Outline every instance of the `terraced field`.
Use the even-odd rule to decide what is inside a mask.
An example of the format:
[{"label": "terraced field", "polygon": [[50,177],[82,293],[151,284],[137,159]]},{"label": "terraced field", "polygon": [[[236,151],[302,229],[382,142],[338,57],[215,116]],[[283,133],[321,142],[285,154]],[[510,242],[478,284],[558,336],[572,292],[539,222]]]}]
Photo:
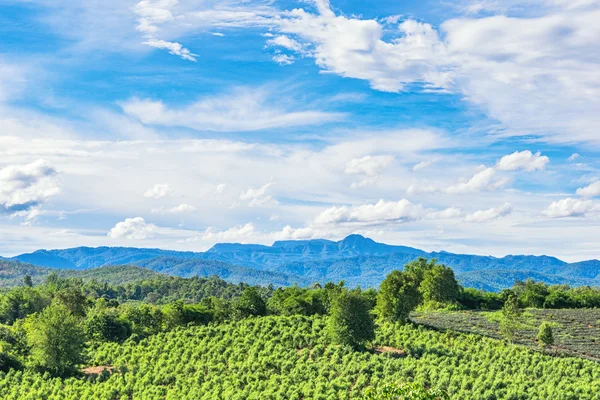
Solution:
[{"label": "terraced field", "polygon": [[[569,309],[551,310],[527,309],[524,313],[524,321],[518,332],[516,339],[517,343],[535,348],[539,347],[536,338],[539,326],[544,320],[552,323],[555,340],[555,345],[547,351],[552,353],[573,355],[594,360],[600,361],[600,309]],[[494,338],[500,338],[499,329],[499,312],[466,311],[458,312],[438,312],[416,313],[411,318],[414,322],[440,330],[454,330],[475,333]]]}]

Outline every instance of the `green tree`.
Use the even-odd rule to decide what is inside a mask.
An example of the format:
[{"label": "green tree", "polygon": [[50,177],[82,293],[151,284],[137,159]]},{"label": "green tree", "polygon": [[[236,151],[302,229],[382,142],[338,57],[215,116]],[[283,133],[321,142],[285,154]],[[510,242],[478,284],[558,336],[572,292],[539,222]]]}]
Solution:
[{"label": "green tree", "polygon": [[383,319],[395,322],[407,322],[411,311],[415,309],[421,301],[421,293],[419,292],[417,283],[414,275],[397,270],[392,272],[382,281],[377,298],[375,309],[378,316]]},{"label": "green tree", "polygon": [[258,291],[255,287],[247,287],[244,291],[242,295],[237,301],[234,308],[236,313],[238,317],[243,318],[251,316],[263,316],[267,314],[267,308],[266,303]]},{"label": "green tree", "polygon": [[349,345],[356,349],[364,347],[365,343],[371,341],[375,338],[375,324],[370,309],[368,300],[358,293],[343,290],[333,299],[328,324],[328,332],[332,342],[338,344]]},{"label": "green tree", "polygon": [[63,376],[71,374],[75,371],[75,367],[83,361],[84,333],[80,318],[72,314],[68,308],[62,304],[54,303],[41,312],[29,317],[24,325],[28,343],[31,348],[30,357],[30,363],[34,366],[58,376]]},{"label": "green tree", "polygon": [[532,279],[528,279],[524,282],[518,282],[514,285],[513,289],[518,296],[520,303],[526,307],[539,308],[543,307],[547,297],[550,293],[547,285],[542,282],[536,282]]},{"label": "green tree", "polygon": [[425,273],[430,270],[434,268],[437,264],[435,259],[428,260],[420,256],[419,258],[405,265],[404,269],[404,273],[412,277],[417,284],[417,287],[423,281]]},{"label": "green tree", "polygon": [[90,304],[88,300],[79,288],[75,287],[67,287],[57,291],[55,294],[54,301],[62,304],[66,306],[72,314],[82,317],[84,317]]},{"label": "green tree", "polygon": [[513,341],[517,331],[521,325],[522,315],[522,311],[520,307],[516,296],[511,294],[510,293],[501,311],[500,330],[501,334],[509,341]]},{"label": "green tree", "polygon": [[50,302],[49,298],[40,292],[37,288],[23,287],[19,287],[12,290],[0,298],[0,323],[13,324],[16,320],[24,318],[31,314],[38,312],[47,307]]},{"label": "green tree", "polygon": [[30,275],[25,275],[23,279],[24,286],[29,287],[33,287],[33,283],[32,278]]},{"label": "green tree", "polygon": [[540,326],[537,337],[540,346],[544,347],[548,347],[554,345],[554,338],[552,328],[550,323],[544,321]]},{"label": "green tree", "polygon": [[424,272],[422,280],[419,287],[419,290],[423,296],[423,300],[427,303],[428,302],[447,304],[456,303],[461,293],[461,288],[456,279],[452,269],[443,265],[434,265],[433,267],[429,268]]},{"label": "green tree", "polygon": [[88,339],[105,342],[118,342],[120,343],[127,339],[132,333],[131,323],[119,315],[116,310],[104,308],[96,308],[90,311],[84,323],[84,330]]}]

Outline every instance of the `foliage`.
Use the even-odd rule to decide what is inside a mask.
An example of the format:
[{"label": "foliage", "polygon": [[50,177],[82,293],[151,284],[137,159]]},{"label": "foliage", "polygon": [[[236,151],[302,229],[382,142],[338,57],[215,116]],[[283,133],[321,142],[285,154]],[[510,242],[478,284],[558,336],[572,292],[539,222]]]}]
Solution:
[{"label": "foliage", "polygon": [[94,341],[109,342],[123,342],[131,335],[132,331],[131,323],[114,309],[110,309],[101,305],[95,308],[88,314],[84,324],[84,330],[87,338]]},{"label": "foliage", "polygon": [[[554,353],[574,357],[582,357],[596,360],[600,359],[600,309],[561,309],[557,310],[541,309],[528,309],[523,315],[524,322],[519,326],[514,338],[514,343],[527,346],[534,350],[539,350],[539,344],[536,339],[540,325],[544,322],[548,322],[552,329],[556,346],[552,349]],[[500,312],[463,311],[452,312],[427,311],[414,313],[410,317],[414,323],[438,330],[458,331],[476,334],[498,339],[504,338],[499,331],[499,323],[502,318]]]},{"label": "foliage", "polygon": [[394,322],[404,322],[408,321],[409,314],[417,307],[421,299],[421,295],[418,289],[418,283],[415,278],[414,274],[410,274],[409,272],[393,271],[386,278],[382,283],[377,297],[376,312],[380,318]]},{"label": "foliage", "polygon": [[239,318],[245,318],[251,316],[263,316],[267,314],[267,306],[265,300],[261,296],[257,289],[252,287],[247,287],[244,291],[241,297],[236,301],[235,306],[235,312]]},{"label": "foliage", "polygon": [[540,325],[540,326],[537,338],[539,342],[540,346],[545,347],[552,346],[554,343],[554,338],[551,324],[545,321]]},{"label": "foliage", "polygon": [[419,286],[419,291],[422,293],[424,302],[432,302],[446,304],[451,304],[457,301],[461,292],[461,288],[455,278],[453,270],[443,265],[432,265],[424,271],[423,277]]},{"label": "foliage", "polygon": [[447,393],[439,389],[426,389],[419,385],[412,383],[401,383],[398,385],[386,385],[378,389],[368,388],[365,393],[363,400],[449,400],[450,398]]},{"label": "foliage", "polygon": [[375,336],[375,326],[373,318],[371,314],[368,301],[359,293],[343,290],[334,298],[330,312],[328,328],[329,336],[334,343],[338,344],[351,346],[356,349],[363,348],[366,343],[372,341]]},{"label": "foliage", "polygon": [[502,317],[500,321],[500,331],[505,338],[506,339],[511,342],[513,341],[517,330],[518,330],[521,322],[522,315],[522,311],[519,306],[517,298],[513,295],[510,295],[507,299],[502,309]]},{"label": "foliage", "polygon": [[405,358],[365,351],[356,351],[348,346],[330,346],[327,333],[327,317],[319,316],[269,316],[215,325],[185,328],[157,334],[140,342],[104,343],[92,355],[91,365],[108,365],[116,367],[116,372],[100,380],[51,378],[32,371],[11,371],[6,374],[0,373],[0,398],[8,400],[151,399],[179,400],[248,399],[351,399],[363,397],[367,389],[378,391],[393,382],[410,382],[425,388],[438,388],[447,392],[452,399],[476,400],[499,399],[594,399],[600,391],[600,365],[596,362],[567,357],[552,357],[517,346],[507,346],[502,342],[473,335],[439,332],[409,325],[383,324],[378,330],[374,345],[401,348],[406,352]]},{"label": "foliage", "polygon": [[80,318],[72,314],[64,304],[55,303],[45,309],[40,313],[29,317],[24,325],[28,343],[31,348],[30,363],[34,366],[58,376],[62,376],[72,373],[77,365],[83,362],[84,336]]}]

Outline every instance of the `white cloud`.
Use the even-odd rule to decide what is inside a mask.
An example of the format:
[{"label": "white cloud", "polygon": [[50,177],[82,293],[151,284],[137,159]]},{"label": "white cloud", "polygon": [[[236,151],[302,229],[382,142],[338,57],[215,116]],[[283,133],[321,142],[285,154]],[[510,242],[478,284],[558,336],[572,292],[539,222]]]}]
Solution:
[{"label": "white cloud", "polygon": [[290,65],[294,63],[295,59],[294,57],[289,55],[283,54],[277,54],[272,57],[273,61],[280,65]]},{"label": "white cloud", "polygon": [[463,212],[460,208],[451,207],[444,210],[438,211],[430,211],[426,216],[427,219],[437,220],[442,219],[453,219],[462,217]]},{"label": "white cloud", "polygon": [[600,180],[599,180],[585,187],[577,189],[576,194],[583,197],[593,197],[600,196]]},{"label": "white cloud", "polygon": [[385,155],[375,156],[370,155],[360,158],[355,158],[346,163],[344,170],[346,174],[355,175],[363,174],[369,176],[376,176],[393,161],[393,157]]},{"label": "white cloud", "polygon": [[110,231],[107,236],[113,239],[119,239],[126,238],[124,239],[143,240],[151,238],[158,232],[158,228],[156,225],[147,223],[144,219],[140,217],[128,218],[125,220],[116,224]]},{"label": "white cloud", "polygon": [[491,167],[486,168],[485,166],[481,166],[481,171],[468,180],[448,187],[445,191],[450,194],[457,194],[472,193],[482,191],[487,191],[496,190],[505,186],[508,182],[508,180],[504,178],[503,179],[493,180],[496,174],[496,169]]},{"label": "white cloud", "polygon": [[368,179],[363,179],[357,182],[353,182],[350,187],[353,189],[358,189],[372,186],[376,183],[376,179],[370,178],[366,178]]},{"label": "white cloud", "polygon": [[398,25],[399,35],[392,41],[381,40],[384,34],[382,26],[376,20],[363,20],[334,15],[327,0],[315,0],[317,14],[312,14],[302,9],[295,9],[287,17],[279,20],[279,30],[283,33],[296,36],[295,40],[301,44],[303,54],[308,53],[315,58],[317,65],[326,70],[342,76],[368,80],[373,88],[380,90],[394,92],[403,90],[406,84],[414,82],[422,82],[437,87],[446,87],[449,83],[444,64],[448,63],[444,47],[431,25],[410,20],[404,21]]},{"label": "white cloud", "polygon": [[25,212],[29,219],[31,219],[40,214],[38,210],[40,206],[52,197],[58,195],[61,190],[56,179],[57,173],[56,169],[49,163],[43,160],[39,160],[28,164],[21,164],[9,165],[0,169],[0,213],[4,212],[12,214]]},{"label": "white cloud", "polygon": [[282,107],[282,102],[274,102],[270,93],[260,88],[240,88],[227,95],[208,97],[183,107],[173,108],[166,105],[161,101],[133,98],[120,104],[125,113],[135,117],[145,124],[150,125],[175,126],[185,127],[201,131],[251,131],[276,128],[313,125],[317,125],[342,119],[344,114],[310,110],[294,111],[289,111]]},{"label": "white cloud", "polygon": [[[382,22],[335,14],[327,0],[315,0],[316,12],[297,9],[282,18],[278,30],[307,48],[318,66],[327,71],[342,76],[366,80],[377,90],[396,92],[404,90],[412,84],[423,85],[429,90],[444,90],[462,94],[465,100],[480,107],[490,118],[500,121],[504,129],[500,133],[507,136],[538,135],[554,142],[598,142],[597,127],[600,123],[600,117],[597,111],[600,103],[600,59],[594,55],[600,53],[600,24],[595,23],[600,17],[600,4],[595,0],[582,0],[576,3],[562,0],[546,1],[538,15],[525,17],[494,16],[449,19],[440,25],[439,32],[428,24],[409,19],[400,22],[395,32],[390,29],[395,19]],[[480,1],[470,5],[470,12],[503,13],[505,2]]]},{"label": "white cloud", "polygon": [[278,205],[277,200],[273,199],[272,196],[266,194],[266,191],[275,183],[270,182],[259,188],[250,188],[240,194],[239,199],[244,202],[247,203],[248,207],[270,207]]},{"label": "white cloud", "polygon": [[435,185],[422,183],[420,184],[411,184],[407,189],[407,194],[415,194],[432,193],[436,192],[439,190]]},{"label": "white cloud", "polygon": [[367,224],[382,224],[392,222],[404,222],[415,221],[423,218],[426,212],[421,205],[416,205],[405,199],[395,202],[390,202],[381,200],[375,204],[367,204],[349,207],[349,206],[332,207],[325,210],[316,217],[314,222],[321,225],[350,223]]},{"label": "white cloud", "polygon": [[418,172],[428,168],[429,167],[434,164],[437,160],[438,159],[433,159],[431,160],[426,160],[422,161],[417,164],[413,166],[412,171],[414,172]]},{"label": "white cloud", "polygon": [[583,217],[600,212],[600,205],[591,200],[586,200],[567,198],[552,203],[547,209],[543,211],[543,215],[553,218],[578,217]]},{"label": "white cloud", "polygon": [[152,188],[148,189],[144,194],[145,198],[161,199],[171,195],[173,192],[173,187],[169,184],[155,184]]},{"label": "white cloud", "polygon": [[462,211],[456,208],[450,208],[443,210],[435,210],[425,209],[422,205],[412,203],[405,199],[396,202],[380,200],[374,204],[365,204],[358,206],[337,206],[331,207],[321,212],[314,220],[314,225],[318,226],[339,225],[347,224],[360,226],[379,225],[412,222],[424,219],[447,219],[461,217]]},{"label": "white cloud", "polygon": [[576,153],[573,153],[568,159],[569,162],[572,162],[580,158],[581,157],[580,154]]},{"label": "white cloud", "polygon": [[475,223],[482,223],[489,222],[508,215],[512,213],[513,209],[512,205],[510,203],[506,203],[499,207],[493,208],[486,210],[480,210],[466,216],[465,219],[466,222]]},{"label": "white cloud", "polygon": [[531,172],[538,170],[545,170],[546,166],[550,161],[547,156],[541,156],[540,152],[534,154],[528,150],[526,151],[518,152],[502,157],[497,164],[497,169],[503,171],[512,171],[522,169]]},{"label": "white cloud", "polygon": [[181,204],[181,205],[170,208],[161,207],[159,208],[153,209],[152,212],[154,214],[164,215],[169,214],[178,214],[189,213],[193,212],[197,210],[197,208],[191,205],[187,204]]},{"label": "white cloud", "polygon": [[196,57],[199,55],[193,53],[188,49],[183,47],[180,43],[154,39],[150,39],[142,43],[149,46],[160,49],[166,49],[171,54],[176,55],[180,57],[185,60],[196,62],[197,61]]},{"label": "white cloud", "polygon": [[287,36],[283,35],[278,35],[271,39],[267,40],[267,45],[272,46],[276,46],[281,47],[298,52],[304,52],[304,46],[297,41]]},{"label": "white cloud", "polygon": [[210,227],[201,237],[201,239],[206,241],[210,241],[233,242],[240,241],[244,242],[256,238],[259,233],[251,222],[241,226],[234,227],[224,231],[216,231]]},{"label": "white cloud", "polygon": [[[217,1],[211,0],[199,2],[180,2],[176,0],[141,0],[132,8],[137,17],[137,30],[147,39],[143,43],[150,46],[167,50],[171,53],[189,61],[196,61],[196,55],[179,43],[169,40],[164,40],[165,37],[182,36],[187,33],[198,32],[213,27],[246,27],[271,26],[276,13],[268,3],[263,4],[251,0],[242,2],[222,0]],[[211,35],[223,36],[223,34],[212,32]]]}]

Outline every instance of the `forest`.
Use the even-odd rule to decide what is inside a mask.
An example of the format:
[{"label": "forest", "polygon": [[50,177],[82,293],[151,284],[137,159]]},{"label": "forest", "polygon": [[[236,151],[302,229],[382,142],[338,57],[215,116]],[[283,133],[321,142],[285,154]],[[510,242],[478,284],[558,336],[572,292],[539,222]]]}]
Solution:
[{"label": "forest", "polygon": [[[460,287],[452,269],[434,261],[420,258],[389,274],[377,289],[348,288],[344,282],[316,283],[309,287],[266,287],[227,283],[219,278],[181,278],[158,275],[148,276],[129,270],[132,280],[124,279],[118,268],[106,269],[85,278],[50,275],[37,284],[27,275],[17,287],[1,289],[0,296],[0,397],[8,399],[247,399],[527,399],[531,398],[592,399],[600,392],[600,365],[594,357],[578,357],[576,350],[566,355],[559,346],[564,330],[548,312],[554,310],[568,316],[600,306],[600,288],[550,285],[530,280],[515,283],[512,288],[496,293]],[[455,318],[466,313],[491,315],[490,332],[477,332]],[[533,320],[527,316],[539,311],[540,318]],[[524,325],[532,337],[524,341]],[[108,284],[112,273],[122,277]]]}]

